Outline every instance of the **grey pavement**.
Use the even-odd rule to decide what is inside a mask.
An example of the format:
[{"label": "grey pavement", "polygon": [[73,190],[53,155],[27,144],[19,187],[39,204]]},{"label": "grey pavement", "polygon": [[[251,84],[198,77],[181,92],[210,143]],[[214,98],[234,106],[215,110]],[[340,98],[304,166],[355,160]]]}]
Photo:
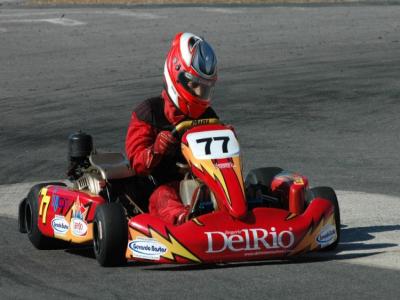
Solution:
[{"label": "grey pavement", "polygon": [[334,7],[201,8],[129,9],[100,9],[2,10],[0,16],[1,51],[0,93],[0,158],[0,183],[4,184],[64,177],[66,161],[66,140],[71,131],[82,129],[93,135],[97,148],[123,152],[125,132],[133,107],[145,98],[159,93],[162,86],[162,65],[171,37],[180,30],[189,30],[205,36],[214,45],[220,63],[219,80],[213,105],[222,118],[237,128],[243,151],[246,171],[257,166],[277,165],[308,175],[313,183],[333,186],[339,188],[399,195],[400,187],[394,179],[400,175],[398,168],[400,93],[398,76],[400,72],[399,55],[400,43],[399,30],[400,6]]},{"label": "grey pavement", "polygon": [[[65,177],[67,136],[74,130],[83,129],[94,136],[96,147],[102,150],[123,151],[126,130],[133,107],[146,98],[158,94],[162,86],[162,65],[171,38],[177,31],[191,31],[204,36],[214,45],[220,63],[219,80],[213,105],[222,119],[235,126],[241,143],[246,170],[261,166],[279,166],[308,175],[312,185],[330,185],[339,190],[370,192],[399,196],[400,97],[400,6],[345,6],[236,7],[134,8],[129,9],[101,8],[0,9],[0,185]],[[28,291],[32,297],[45,296],[68,298],[116,298],[128,296],[147,298],[254,298],[344,298],[361,299],[377,297],[391,299],[399,295],[399,271],[347,264],[344,259],[333,256],[324,259],[217,266],[136,266],[111,270],[99,268],[90,251],[35,251],[24,236],[17,234],[15,220],[3,217],[0,221],[1,233],[0,294],[10,298],[23,298]],[[377,228],[372,223],[364,235],[372,240],[374,230],[398,231],[391,225]],[[371,249],[380,252],[383,244]]]}]

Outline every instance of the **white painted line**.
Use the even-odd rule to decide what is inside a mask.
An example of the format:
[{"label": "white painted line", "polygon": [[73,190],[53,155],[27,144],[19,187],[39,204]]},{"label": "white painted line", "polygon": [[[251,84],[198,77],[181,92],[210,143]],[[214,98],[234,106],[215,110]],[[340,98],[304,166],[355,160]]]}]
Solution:
[{"label": "white painted line", "polygon": [[18,214],[18,206],[21,200],[26,196],[30,189],[35,183],[19,183],[21,184],[0,185],[0,215],[16,218]]},{"label": "white painted line", "polygon": [[[0,185],[0,216],[4,216],[13,218],[17,218],[18,214],[18,206],[22,199],[26,197],[30,189],[39,182],[30,182],[28,183],[20,183],[14,184]],[[64,182],[67,186],[71,186],[71,182],[67,180],[48,180],[42,182]]]},{"label": "white painted line", "polygon": [[308,257],[320,257],[339,261],[345,263],[356,264],[391,269],[400,270],[400,225],[398,213],[400,210],[400,198],[386,195],[347,191],[337,191],[340,209],[342,226],[341,233],[341,240],[336,252],[319,252],[306,255]]},{"label": "white painted line", "polygon": [[[392,196],[359,192],[343,191],[337,191],[341,213],[342,223],[347,227],[342,228],[342,236],[341,243],[338,248],[337,258],[343,262],[357,264],[395,269],[400,271],[400,198]],[[348,260],[347,257],[353,257]]]},{"label": "white painted line", "polygon": [[112,10],[110,11],[101,12],[103,13],[112,14],[120,16],[128,17],[132,17],[142,19],[155,19],[166,18],[166,16],[157,15],[157,14],[141,12],[137,12],[129,10]]},{"label": "white painted line", "polygon": [[4,20],[0,20],[0,23],[4,23],[8,24],[13,23],[48,23],[60,25],[65,26],[79,26],[86,25],[86,23],[79,21],[71,19],[65,18],[50,18],[48,19],[16,19]]},{"label": "white painted line", "polygon": [[[327,252],[313,253],[307,256],[325,257],[345,263],[356,264],[400,270],[400,220],[399,216],[400,208],[400,198],[386,195],[347,191],[337,191],[341,214],[342,223],[343,227],[341,231],[341,242],[338,247],[337,252]],[[18,184],[4,185],[0,186],[0,215],[16,218],[20,200],[24,198],[34,183],[24,183]]]},{"label": "white painted line", "polygon": [[[39,11],[41,12],[35,11],[28,11],[21,13],[22,12],[8,13],[0,13],[0,18],[6,17],[4,18],[10,17],[15,18],[22,17],[39,16],[56,14],[57,12],[49,10],[45,10],[47,11]],[[60,12],[59,14],[61,15]]]},{"label": "white painted line", "polygon": [[57,24],[65,26],[79,26],[86,25],[86,23],[71,19],[67,18],[52,18],[48,19],[41,19],[45,22],[51,23],[53,24]]},{"label": "white painted line", "polygon": [[21,2],[21,0],[0,0],[0,4],[4,4],[15,3]]},{"label": "white painted line", "polygon": [[219,8],[201,7],[197,7],[199,8],[195,8],[195,9],[203,11],[207,13],[211,13],[226,14],[237,14],[244,13],[244,9],[240,8]]},{"label": "white painted line", "polygon": [[11,19],[7,20],[0,20],[0,23],[6,24],[17,23],[33,23],[44,22],[40,19]]},{"label": "white painted line", "polygon": [[0,18],[15,18],[13,19],[40,16],[45,16],[49,15],[60,16],[64,14],[68,14],[68,16],[73,15],[116,15],[126,17],[131,17],[141,19],[150,19],[150,20],[154,19],[167,18],[167,16],[162,16],[157,14],[145,12],[131,10],[121,9],[110,9],[100,10],[73,9],[69,10],[48,10],[40,12],[34,11],[20,12],[1,14],[0,12]]}]

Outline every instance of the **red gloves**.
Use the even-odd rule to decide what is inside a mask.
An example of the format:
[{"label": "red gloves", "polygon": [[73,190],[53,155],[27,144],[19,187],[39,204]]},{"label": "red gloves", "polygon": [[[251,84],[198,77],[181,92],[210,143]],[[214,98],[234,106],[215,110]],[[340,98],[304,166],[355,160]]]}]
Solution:
[{"label": "red gloves", "polygon": [[177,139],[174,137],[170,131],[161,131],[157,136],[154,145],[153,149],[156,154],[164,155],[173,151],[177,143]]}]

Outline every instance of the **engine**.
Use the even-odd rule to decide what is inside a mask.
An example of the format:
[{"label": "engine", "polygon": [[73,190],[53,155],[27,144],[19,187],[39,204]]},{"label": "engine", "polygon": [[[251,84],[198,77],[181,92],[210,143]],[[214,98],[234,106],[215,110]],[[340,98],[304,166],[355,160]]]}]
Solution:
[{"label": "engine", "polygon": [[79,190],[88,190],[90,193],[98,195],[103,189],[106,185],[106,182],[102,179],[100,175],[95,173],[96,172],[89,172],[91,173],[86,173],[81,177],[75,181],[75,188]]},{"label": "engine", "polygon": [[93,141],[91,136],[81,131],[70,134],[68,141],[68,158],[69,164],[67,174],[70,180],[75,180],[79,178],[83,175],[85,169],[90,168],[89,156],[93,150]]}]

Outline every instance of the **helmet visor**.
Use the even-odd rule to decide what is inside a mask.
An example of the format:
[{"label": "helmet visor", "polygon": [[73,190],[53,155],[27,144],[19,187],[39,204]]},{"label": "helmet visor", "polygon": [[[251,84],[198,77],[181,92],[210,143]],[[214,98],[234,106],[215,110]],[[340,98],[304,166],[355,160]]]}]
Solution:
[{"label": "helmet visor", "polygon": [[192,95],[202,99],[206,99],[206,100],[210,99],[213,93],[214,89],[215,81],[213,80],[206,80],[198,77],[190,73],[184,72],[180,72],[178,76],[179,81],[186,90],[192,94]]}]

